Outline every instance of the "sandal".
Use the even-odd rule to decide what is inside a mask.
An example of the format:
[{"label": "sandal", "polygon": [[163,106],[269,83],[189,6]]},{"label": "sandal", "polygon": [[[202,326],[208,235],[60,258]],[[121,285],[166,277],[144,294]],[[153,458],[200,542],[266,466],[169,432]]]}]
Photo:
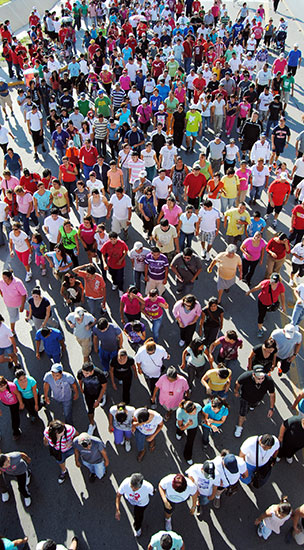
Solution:
[{"label": "sandal", "polygon": [[156,444],[155,440],[151,440],[153,441],[149,442],[149,448],[150,452],[153,452],[155,450]]}]

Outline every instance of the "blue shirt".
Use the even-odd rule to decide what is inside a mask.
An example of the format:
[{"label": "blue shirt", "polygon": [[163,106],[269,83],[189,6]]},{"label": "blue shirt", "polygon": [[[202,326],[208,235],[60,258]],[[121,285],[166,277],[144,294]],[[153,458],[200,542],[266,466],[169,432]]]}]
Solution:
[{"label": "blue shirt", "polygon": [[129,47],[124,47],[122,50],[122,52],[123,58],[125,62],[128,62],[130,57],[133,57],[133,52],[131,48]]},{"label": "blue shirt", "polygon": [[51,328],[51,332],[48,337],[43,337],[41,333],[41,329],[38,330],[36,334],[35,339],[37,341],[42,341],[44,345],[45,350],[48,355],[53,355],[60,353],[60,342],[64,339],[63,335],[60,330],[53,328],[52,330]]},{"label": "blue shirt", "polygon": [[[216,413],[213,410],[211,406],[211,402],[208,402],[203,408],[203,412],[207,414],[210,419],[218,421],[223,420],[221,419],[229,414],[228,408],[224,406],[222,406],[220,410]],[[203,424],[204,426],[210,429],[211,429],[210,426],[209,426],[204,423]],[[211,423],[216,426],[218,425],[215,423]]]},{"label": "blue shirt", "polygon": [[264,219],[262,218],[261,218],[258,220],[254,220],[254,217],[252,217],[250,218],[251,222],[247,229],[248,233],[248,234],[251,238],[257,231],[261,231],[266,227],[266,223]]},{"label": "blue shirt", "polygon": [[4,544],[4,549],[7,550],[15,550],[16,547],[15,546],[12,541],[6,538],[2,538],[2,540]]},{"label": "blue shirt", "polygon": [[33,398],[33,392],[32,388],[37,384],[36,380],[32,377],[28,375],[26,376],[27,380],[27,387],[24,389],[23,390],[20,386],[17,378],[14,379],[14,383],[21,394],[25,399],[28,399]]},{"label": "blue shirt", "polygon": [[20,170],[20,166],[19,162],[20,158],[19,154],[18,154],[14,152],[12,157],[10,157],[8,153],[4,156],[4,160],[6,161],[6,168],[10,170],[11,171]]},{"label": "blue shirt", "polygon": [[69,135],[63,128],[60,134],[56,129],[52,134],[52,140],[54,140],[55,147],[60,149],[64,149],[66,144],[67,140],[69,140]]},{"label": "blue shirt", "polygon": [[54,380],[51,372],[49,371],[44,375],[43,382],[49,384],[52,394],[53,398],[57,401],[62,402],[68,401],[72,399],[72,390],[71,386],[75,383],[75,378],[70,374],[62,371],[62,377],[58,380]]},{"label": "blue shirt", "polygon": [[[187,428],[188,429],[193,429],[197,427],[198,425],[198,415],[202,408],[198,403],[195,403],[196,408],[196,412],[193,414],[188,414],[185,410],[180,407],[177,409],[176,416],[176,420],[179,421],[183,421],[183,425],[188,423],[187,422],[192,419],[192,425]],[[176,425],[178,426],[178,424],[176,421]]]},{"label": "blue shirt", "polygon": [[288,56],[288,65],[292,67],[296,67],[298,64],[299,59],[301,58],[301,52],[298,48],[297,50],[291,50]]},{"label": "blue shirt", "polygon": [[117,125],[113,128],[109,123],[107,127],[109,131],[109,140],[113,140],[117,141],[119,138],[119,126]]},{"label": "blue shirt", "polygon": [[170,87],[167,85],[162,86],[160,84],[155,87],[157,88],[159,92],[159,96],[163,102],[166,98],[167,98],[170,90]]},{"label": "blue shirt", "polygon": [[44,194],[42,195],[39,194],[37,190],[33,195],[33,196],[37,201],[38,210],[41,211],[46,211],[50,201],[51,193],[49,190],[45,190]]},{"label": "blue shirt", "polygon": [[150,100],[152,104],[152,111],[158,111],[159,105],[161,104],[162,100],[162,98],[160,94],[158,96],[152,95],[150,96]]},{"label": "blue shirt", "polygon": [[69,63],[68,67],[70,74],[71,77],[78,77],[80,72],[80,66],[78,62],[74,63],[73,62]]}]

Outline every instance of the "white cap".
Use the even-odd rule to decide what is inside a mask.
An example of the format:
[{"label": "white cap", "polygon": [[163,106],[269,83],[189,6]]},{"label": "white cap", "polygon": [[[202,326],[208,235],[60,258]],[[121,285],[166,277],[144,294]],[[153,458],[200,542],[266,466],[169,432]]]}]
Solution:
[{"label": "white cap", "polygon": [[146,177],[147,175],[147,174],[146,170],[141,170],[138,175],[140,176],[138,177]]},{"label": "white cap", "polygon": [[76,319],[81,319],[83,316],[85,311],[84,308],[80,307],[76,307],[74,311],[74,315]]},{"label": "white cap", "polygon": [[135,242],[134,246],[134,250],[141,250],[139,249],[143,248],[143,244],[139,241],[136,241],[138,242]]},{"label": "white cap", "polygon": [[300,44],[296,43],[295,42],[294,47],[298,48],[300,46],[298,45]]},{"label": "white cap", "polygon": [[282,180],[286,180],[288,178],[288,174],[286,172],[282,172],[280,175],[280,179]]},{"label": "white cap", "polygon": [[281,53],[279,57],[280,59],[284,59],[284,53]]},{"label": "white cap", "polygon": [[287,324],[283,329],[285,335],[287,339],[292,339],[296,331],[296,327],[295,326],[291,324]]},{"label": "white cap", "polygon": [[164,105],[162,103],[159,107],[160,112],[161,111],[165,109]]},{"label": "white cap", "polygon": [[143,104],[147,103],[147,98],[142,98],[141,103]]}]

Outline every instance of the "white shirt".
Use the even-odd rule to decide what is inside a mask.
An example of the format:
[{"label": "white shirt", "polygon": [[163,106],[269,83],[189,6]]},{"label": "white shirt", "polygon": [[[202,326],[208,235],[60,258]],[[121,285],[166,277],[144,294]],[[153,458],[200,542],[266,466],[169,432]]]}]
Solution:
[{"label": "white shirt", "polygon": [[193,75],[189,74],[186,79],[187,87],[189,90],[193,90],[194,89],[193,84],[193,80],[198,76],[195,74]]},{"label": "white shirt", "polygon": [[216,471],[216,475],[220,476],[221,482],[221,487],[228,487],[235,484],[240,478],[240,476],[246,472],[247,468],[245,461],[241,457],[235,456],[238,466],[238,473],[232,474],[227,468],[223,466],[223,457],[217,456],[213,461]]},{"label": "white shirt", "polygon": [[186,478],[187,484],[186,490],[180,493],[175,491],[172,486],[172,482],[176,474],[170,474],[161,479],[160,484],[161,488],[165,491],[167,499],[171,502],[176,503],[183,502],[187,500],[189,496],[193,495],[197,492],[197,488],[195,484],[191,480]]},{"label": "white shirt", "polygon": [[21,253],[27,251],[29,247],[28,246],[25,241],[28,237],[28,236],[25,232],[21,230],[19,235],[17,237],[12,230],[9,234],[9,237],[12,241],[16,251]]},{"label": "white shirt", "polygon": [[[210,117],[211,113],[211,108],[212,104],[213,103],[209,102],[209,105],[206,100],[203,100],[202,105],[202,107],[206,107],[206,110],[202,109],[202,116],[205,117]],[[205,106],[208,105],[207,107]]]},{"label": "white shirt", "polygon": [[104,186],[101,180],[97,179],[93,183],[90,179],[86,181],[86,185],[90,193],[92,193],[92,189],[97,189],[102,195],[102,191],[104,188]]},{"label": "white shirt", "polygon": [[167,145],[161,148],[160,153],[162,156],[162,161],[161,166],[167,170],[169,170],[174,166],[175,162],[175,157],[177,154],[177,148],[173,145],[170,150]]},{"label": "white shirt", "polygon": [[[142,423],[135,428],[145,435],[153,435],[157,429],[157,428],[163,421],[163,420],[162,416],[158,413],[154,411],[149,411],[149,413],[153,412],[153,418],[145,423]],[[134,416],[137,420],[139,412],[143,409],[140,408],[135,411]]]},{"label": "white shirt", "polygon": [[215,208],[210,209],[212,210],[205,210],[203,206],[199,211],[198,215],[200,223],[200,230],[204,232],[215,232],[217,227],[216,222],[219,218],[220,220],[220,212]]},{"label": "white shirt", "polygon": [[216,100],[212,102],[212,106],[214,107],[214,115],[219,116],[217,115],[222,115],[224,114],[224,110],[225,103],[224,99],[219,100],[221,101]]},{"label": "white shirt", "polygon": [[304,180],[300,182],[296,187],[296,189],[300,190],[300,195],[299,193],[298,201],[301,202],[304,200]]},{"label": "white shirt", "polygon": [[152,93],[155,87],[155,81],[153,77],[151,80],[146,79],[144,82],[144,88],[147,93]]},{"label": "white shirt", "polygon": [[234,73],[239,69],[241,62],[239,58],[231,58],[228,64],[230,67],[233,73]]},{"label": "white shirt", "polygon": [[153,179],[152,184],[152,185],[155,189],[156,198],[159,199],[165,199],[168,197],[169,191],[169,186],[172,185],[172,181],[170,177],[166,176],[165,176],[164,180],[161,180],[159,176],[158,176]]},{"label": "white shirt", "polygon": [[60,68],[60,64],[55,58],[54,61],[48,60],[47,65],[48,68],[51,73],[54,71],[55,71],[59,72]]},{"label": "white shirt", "polygon": [[147,168],[155,166],[156,163],[154,157],[156,153],[155,152],[152,148],[150,152],[145,149],[141,151],[142,161],[143,159],[144,163],[145,167]]},{"label": "white shirt", "polygon": [[3,144],[8,143],[8,136],[9,130],[3,126],[0,126],[0,144]]},{"label": "white shirt", "polygon": [[142,486],[137,490],[133,491],[130,484],[131,477],[126,477],[123,481],[118,488],[118,492],[122,495],[124,495],[125,499],[132,505],[141,506],[146,506],[149,502],[149,496],[152,496],[154,492],[154,489],[152,484],[144,480]]},{"label": "white shirt", "polygon": [[300,296],[300,300],[298,297],[297,302],[298,304],[302,305],[303,308],[304,304],[304,284],[300,284],[301,285],[297,286],[297,289],[296,289]]},{"label": "white shirt", "polygon": [[262,68],[257,74],[257,84],[263,86],[268,85],[272,75],[271,74],[271,70],[269,69],[265,72]]},{"label": "white shirt", "polygon": [[[247,438],[241,446],[240,451],[245,455],[245,459],[246,463],[252,466],[256,466],[256,445],[258,437],[260,438],[262,436],[252,436]],[[277,437],[273,436],[275,441],[274,445],[270,449],[264,450],[259,443],[258,447],[258,466],[260,467],[266,464],[274,454],[280,447],[279,441]]]},{"label": "white shirt", "polygon": [[206,82],[206,86],[208,85],[212,77],[212,73],[210,69],[208,69],[203,71],[202,75]]},{"label": "white shirt", "polygon": [[270,104],[273,99],[273,97],[272,93],[265,94],[265,92],[262,92],[259,97],[259,102],[260,100],[259,106],[259,110],[263,112],[267,112],[269,104]]},{"label": "white shirt", "polygon": [[132,205],[130,197],[126,195],[123,195],[121,199],[119,200],[116,195],[112,195],[111,199],[110,200],[110,204],[112,204],[113,208],[113,215],[116,219],[120,220],[124,220],[128,219],[129,213],[128,209],[133,207],[132,206]]},{"label": "white shirt", "polygon": [[28,112],[26,116],[26,120],[29,121],[30,125],[30,129],[33,131],[39,131],[41,130],[41,126],[40,121],[42,118],[42,113],[38,110],[34,113],[31,111]]},{"label": "white shirt", "polygon": [[130,100],[131,106],[133,106],[134,107],[139,105],[140,94],[138,90],[137,89],[134,93],[131,89],[128,93],[128,96]]},{"label": "white shirt", "polygon": [[304,178],[304,158],[302,157],[300,157],[300,158],[296,160],[295,165],[296,169],[294,173],[294,175],[296,175]]},{"label": "white shirt", "polygon": [[296,255],[301,256],[302,259],[300,259],[294,256],[292,258],[292,262],[295,264],[299,265],[303,265],[304,263],[304,247],[301,241],[300,243],[297,243],[293,248],[292,247],[291,254],[298,254]]},{"label": "white shirt", "polygon": [[88,64],[86,60],[85,59],[81,59],[79,62],[80,68],[80,72],[81,72],[85,75],[87,75],[89,71]]},{"label": "white shirt", "polygon": [[108,233],[105,230],[104,232],[104,236],[105,237],[101,238],[100,233],[96,233],[94,236],[94,238],[97,244],[97,249],[100,251],[104,243],[108,241],[109,239]]},{"label": "white shirt", "polygon": [[251,168],[252,180],[252,185],[255,187],[262,187],[265,183],[266,178],[269,174],[269,170],[267,166],[264,166],[262,171],[258,171],[256,165]]},{"label": "white shirt", "polygon": [[203,464],[194,464],[189,468],[187,469],[185,473],[193,478],[197,486],[200,495],[209,496],[212,494],[213,488],[214,486],[218,487],[220,484],[220,477],[216,473],[214,479],[210,478],[206,478],[202,470]]},{"label": "white shirt", "polygon": [[136,63],[131,63],[133,64],[127,63],[125,67],[126,68],[128,72],[128,76],[129,76],[132,82],[135,82],[136,74],[138,67]]},{"label": "white shirt", "polygon": [[0,327],[0,348],[6,348],[12,345],[12,343],[10,339],[13,335],[12,331],[10,329],[5,323],[1,322]]},{"label": "white shirt", "polygon": [[[263,158],[265,162],[269,161],[271,153],[270,143],[266,140],[265,139],[264,145],[261,140],[259,140],[254,143],[250,153],[250,157],[251,161],[256,163],[257,162],[259,158]],[[304,164],[303,162],[303,166],[304,168]]]},{"label": "white shirt", "polygon": [[156,349],[154,353],[150,355],[146,350],[145,346],[143,346],[139,349],[134,358],[135,362],[140,364],[141,369],[143,373],[152,378],[158,378],[161,373],[161,369],[163,365],[163,360],[167,358],[167,353],[165,349],[160,345],[156,345]]},{"label": "white shirt", "polygon": [[65,220],[62,216],[58,216],[58,218],[54,220],[51,215],[46,218],[45,217],[44,226],[46,227],[48,232],[46,234],[49,241],[49,242],[53,243],[57,243],[57,240],[59,229],[63,224]]},{"label": "white shirt", "polygon": [[8,206],[4,201],[0,201],[0,222],[3,222],[6,218],[6,214],[5,210],[9,207]]},{"label": "white shirt", "polygon": [[198,220],[198,216],[196,214],[192,213],[190,217],[191,218],[188,218],[186,212],[182,213],[180,217],[181,225],[181,230],[186,234],[190,234],[195,232],[195,225]]},{"label": "white shirt", "polygon": [[226,150],[226,158],[229,160],[235,160],[236,156],[239,151],[239,147],[235,145],[231,146],[232,145],[227,145]]}]

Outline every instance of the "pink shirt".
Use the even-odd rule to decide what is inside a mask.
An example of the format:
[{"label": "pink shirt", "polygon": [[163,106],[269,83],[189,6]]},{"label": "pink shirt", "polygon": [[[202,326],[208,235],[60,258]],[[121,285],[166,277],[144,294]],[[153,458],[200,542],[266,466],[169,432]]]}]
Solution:
[{"label": "pink shirt", "polygon": [[172,382],[169,381],[167,375],[163,374],[156,383],[156,387],[159,388],[159,400],[160,404],[168,409],[177,409],[184,396],[184,393],[190,388],[187,381],[184,376],[178,375],[176,380]]},{"label": "pink shirt", "polygon": [[165,303],[165,299],[159,296],[158,296],[156,300],[154,302],[148,297],[144,299],[145,305],[145,312],[146,314],[149,318],[151,320],[160,318],[163,314],[163,308],[158,304],[163,303]]},{"label": "pink shirt", "polygon": [[8,382],[9,390],[10,390],[9,392],[6,388],[3,392],[1,390],[0,395],[0,401],[5,405],[11,405],[15,404],[19,401],[18,400],[16,396],[13,392],[17,390],[17,388],[15,384],[11,382]]},{"label": "pink shirt", "polygon": [[[121,298],[121,301],[124,305],[124,311],[126,314],[135,315],[141,311],[141,305],[139,301],[135,298],[131,301],[129,298],[128,293],[124,293]],[[139,293],[137,294],[141,297],[143,296]]]},{"label": "pink shirt", "polygon": [[168,208],[167,204],[166,204],[162,206],[162,211],[164,215],[164,218],[168,220],[169,224],[175,226],[177,225],[179,220],[179,216],[182,212],[182,211],[181,207],[176,204],[174,206],[171,210]]},{"label": "pink shirt", "polygon": [[126,76],[121,76],[119,79],[119,80],[121,87],[124,91],[128,91],[130,88],[131,79],[130,78],[127,74]]},{"label": "pink shirt", "polygon": [[249,113],[251,107],[250,104],[246,104],[242,102],[239,104],[240,112],[240,117],[242,118],[246,118],[248,113]]},{"label": "pink shirt", "polygon": [[16,186],[19,185],[19,180],[17,177],[13,176],[12,176],[7,180],[3,178],[1,182],[1,189],[7,190],[8,189],[15,189]]},{"label": "pink shirt", "polygon": [[259,259],[260,258],[262,249],[266,247],[267,242],[263,239],[260,240],[260,244],[256,247],[252,245],[252,238],[248,238],[244,240],[243,244],[246,248],[251,257],[250,258],[245,254],[242,256],[249,261],[255,261]]},{"label": "pink shirt", "polygon": [[[33,199],[31,194],[29,193],[24,193],[26,194],[22,196],[20,195],[16,195],[16,200],[18,207],[18,211],[23,214],[27,214],[29,207],[30,203],[33,203]],[[33,210],[33,205],[31,211],[32,212]]]},{"label": "pink shirt", "polygon": [[185,100],[186,92],[185,88],[181,88],[181,90],[180,92],[178,88],[176,88],[174,93],[175,97],[179,100],[180,103],[184,103]]},{"label": "pink shirt", "polygon": [[273,66],[273,74],[275,75],[280,71],[283,77],[287,64],[287,60],[285,59],[281,60],[278,58],[274,61]]},{"label": "pink shirt", "polygon": [[2,294],[4,302],[7,307],[20,307],[22,301],[22,297],[28,295],[25,287],[20,279],[13,277],[12,282],[9,284],[5,283],[4,280],[0,280],[0,290]]},{"label": "pink shirt", "polygon": [[186,309],[183,305],[182,300],[180,300],[174,305],[173,310],[173,314],[175,318],[179,318],[185,327],[186,326],[187,326],[193,322],[195,318],[196,317],[200,315],[202,310],[200,304],[197,302],[192,310]]},{"label": "pink shirt", "polygon": [[248,189],[248,185],[249,177],[251,173],[251,170],[247,168],[246,169],[244,173],[241,169],[236,170],[236,174],[239,178],[240,182],[240,190],[246,190]]}]

